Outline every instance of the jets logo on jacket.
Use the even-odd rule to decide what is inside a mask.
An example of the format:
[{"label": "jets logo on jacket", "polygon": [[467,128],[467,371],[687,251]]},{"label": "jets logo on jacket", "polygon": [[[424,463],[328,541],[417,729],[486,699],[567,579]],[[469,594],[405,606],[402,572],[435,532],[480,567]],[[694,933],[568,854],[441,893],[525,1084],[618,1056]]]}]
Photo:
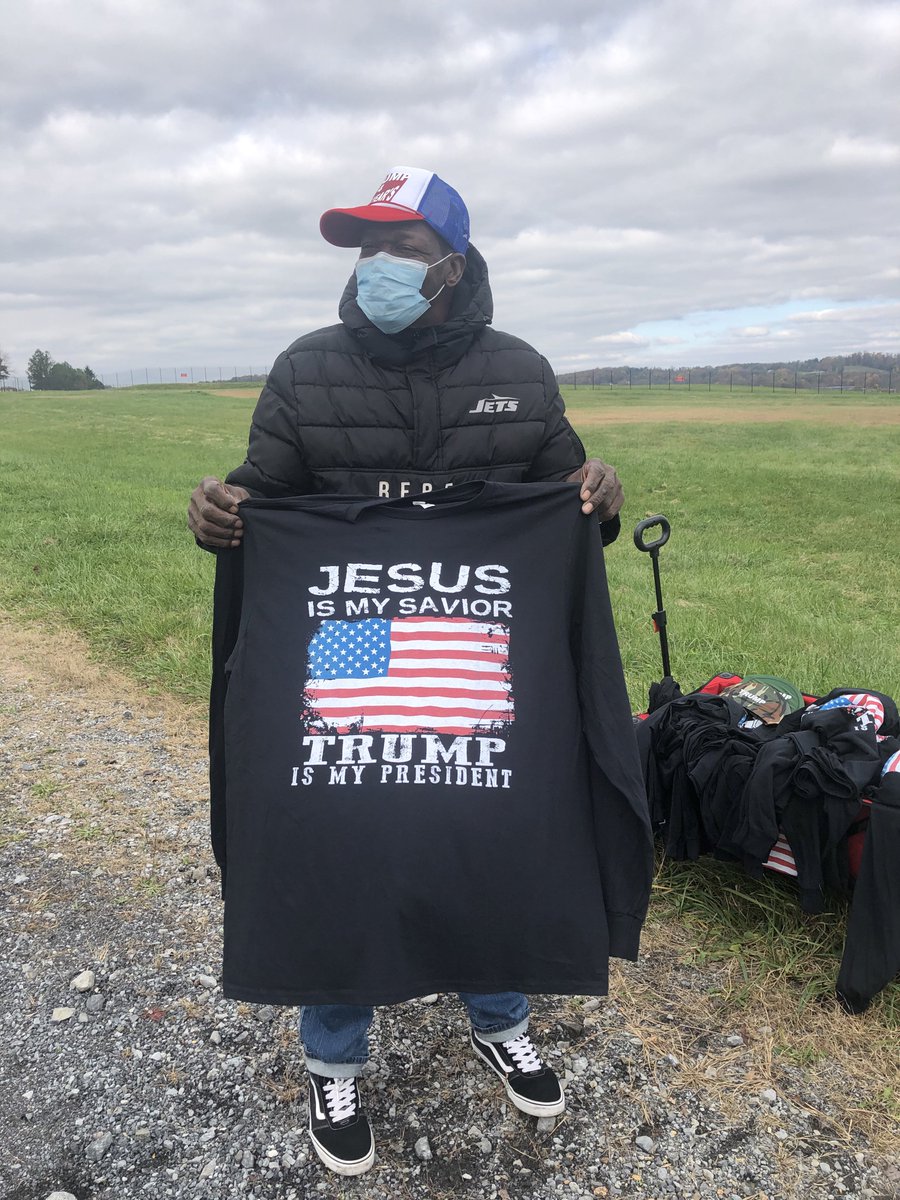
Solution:
[{"label": "jets logo on jacket", "polygon": [[484,398],[478,401],[473,409],[469,410],[470,413],[495,412],[515,412],[518,407],[518,398],[497,396],[493,393],[490,397]]}]

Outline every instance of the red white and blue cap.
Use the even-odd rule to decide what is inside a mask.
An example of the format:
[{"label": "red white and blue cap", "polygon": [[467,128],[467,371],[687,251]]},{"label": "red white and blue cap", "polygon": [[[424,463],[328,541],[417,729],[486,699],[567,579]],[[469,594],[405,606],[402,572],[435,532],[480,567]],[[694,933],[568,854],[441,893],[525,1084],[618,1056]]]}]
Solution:
[{"label": "red white and blue cap", "polygon": [[320,230],[324,238],[334,246],[355,247],[361,245],[362,225],[367,222],[395,222],[423,220],[458,253],[465,253],[469,242],[469,217],[466,207],[458,193],[432,171],[413,167],[398,167],[390,171],[368,204],[353,208],[327,210],[320,219]]}]

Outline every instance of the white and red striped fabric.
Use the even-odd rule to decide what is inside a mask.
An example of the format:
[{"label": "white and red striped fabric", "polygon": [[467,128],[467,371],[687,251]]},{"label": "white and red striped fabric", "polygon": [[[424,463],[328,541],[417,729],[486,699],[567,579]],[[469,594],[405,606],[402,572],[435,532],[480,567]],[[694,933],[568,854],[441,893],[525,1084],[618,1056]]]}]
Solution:
[{"label": "white and red striped fabric", "polygon": [[781,834],[770,852],[767,860],[763,865],[767,868],[780,873],[796,877],[798,873],[792,851],[785,837]]},{"label": "white and red striped fabric", "polygon": [[428,731],[456,735],[497,730],[515,720],[509,665],[509,629],[505,624],[449,617],[412,617],[371,618],[354,621],[324,620],[310,642],[305,697],[308,726],[339,733],[373,730],[392,732]]}]

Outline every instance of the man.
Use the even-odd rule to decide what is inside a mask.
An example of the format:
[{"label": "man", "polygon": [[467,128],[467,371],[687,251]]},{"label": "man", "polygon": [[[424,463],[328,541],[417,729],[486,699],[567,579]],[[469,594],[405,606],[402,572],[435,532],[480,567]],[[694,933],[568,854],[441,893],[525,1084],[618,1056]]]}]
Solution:
[{"label": "man", "polygon": [[[568,481],[577,484],[583,513],[601,521],[604,543],[618,536],[622,490],[614,470],[597,459],[585,461],[584,447],[569,425],[550,365],[528,344],[491,328],[492,300],[485,261],[469,242],[469,217],[460,195],[429,170],[400,167],[390,173],[366,206],[328,210],[319,221],[322,234],[334,246],[359,247],[359,259],[339,305],[341,323],[300,337],[274,364],[253,416],[246,461],[222,482],[207,476],[190,497],[189,525],[201,545],[218,550],[237,550],[244,530],[237,504],[251,496],[275,497],[325,492],[391,497],[435,490],[482,478],[504,482]],[[367,1033],[373,1009],[346,1005],[313,1005],[301,1009],[300,1034],[310,1078],[310,1129],[316,1151],[328,1167],[344,1175],[360,1174],[374,1162],[374,1142],[355,1081],[367,1057]],[[559,1083],[528,1037],[528,1002],[522,994],[462,995],[471,1020],[473,1049],[503,1080],[509,1098],[522,1111],[538,1116],[561,1114],[565,1102]]]}]

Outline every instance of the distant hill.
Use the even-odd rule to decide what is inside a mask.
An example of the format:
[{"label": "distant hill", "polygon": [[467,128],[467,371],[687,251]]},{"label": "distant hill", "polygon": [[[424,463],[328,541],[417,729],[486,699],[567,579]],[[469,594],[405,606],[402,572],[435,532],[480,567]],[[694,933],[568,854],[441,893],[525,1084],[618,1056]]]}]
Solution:
[{"label": "distant hill", "polygon": [[708,384],[786,388],[820,391],[842,388],[846,390],[896,391],[900,386],[900,355],[858,352],[848,355],[838,355],[794,361],[738,363],[714,366],[710,365],[676,366],[664,368],[641,365],[600,366],[559,373],[557,378],[560,385],[573,387],[626,386],[699,386]]}]

